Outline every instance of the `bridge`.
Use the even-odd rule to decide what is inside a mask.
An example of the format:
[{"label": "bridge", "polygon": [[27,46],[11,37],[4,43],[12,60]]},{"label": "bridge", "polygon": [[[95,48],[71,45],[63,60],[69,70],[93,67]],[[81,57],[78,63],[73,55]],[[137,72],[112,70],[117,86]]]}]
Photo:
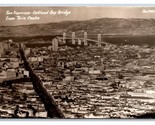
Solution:
[{"label": "bridge", "polygon": [[96,40],[94,39],[88,38],[87,32],[84,32],[83,38],[79,37],[77,37],[75,36],[75,32],[72,32],[72,36],[70,37],[71,36],[66,36],[68,35],[64,32],[61,38],[59,35],[57,38],[59,42],[63,42],[65,44],[72,43],[70,44],[75,45],[84,46],[82,45],[87,46],[96,45],[100,47],[101,46],[103,45],[104,46],[108,44],[109,43],[107,43],[101,39],[101,34],[99,34],[95,37],[98,38]]},{"label": "bridge", "polygon": [[[64,32],[65,33],[60,34],[60,33],[56,35],[52,36],[44,36],[45,37],[44,40],[47,37],[48,37],[49,42],[45,42],[46,40],[43,42],[36,43],[36,42],[29,43],[25,43],[27,47],[28,45],[29,47],[33,46],[37,46],[39,47],[46,46],[54,46],[53,49],[54,51],[59,50],[57,49],[61,46],[66,46],[75,47],[80,46],[78,47],[89,46],[95,46],[99,47],[108,45],[110,44],[104,41],[104,36],[106,35],[96,34],[88,34],[87,36],[87,32],[81,33],[83,34],[79,33],[76,37],[75,32],[71,32],[73,33],[71,34],[68,33],[68,34]],[[52,39],[52,43],[51,41]]]},{"label": "bridge", "polygon": [[83,38],[79,37],[77,37],[75,36],[75,32],[72,32],[71,38],[70,36],[67,36],[67,35],[64,31],[63,35],[59,35],[55,36],[55,37],[52,42],[53,51],[57,51],[59,46],[65,45],[73,47],[82,46],[90,46],[94,45],[92,46],[97,46],[99,47],[108,45],[108,43],[107,43],[101,39],[101,34],[99,34],[96,36],[97,40],[89,38],[88,37],[87,32],[84,32]]}]

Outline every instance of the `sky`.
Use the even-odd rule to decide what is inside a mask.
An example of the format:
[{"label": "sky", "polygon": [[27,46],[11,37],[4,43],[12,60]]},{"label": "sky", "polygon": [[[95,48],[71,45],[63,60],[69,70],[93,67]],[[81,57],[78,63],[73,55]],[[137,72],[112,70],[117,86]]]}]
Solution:
[{"label": "sky", "polygon": [[[48,7],[49,6],[35,7],[37,6],[31,7],[25,6],[20,7],[16,6],[17,7],[0,7],[0,26],[8,26],[23,25],[43,23],[57,22],[71,20],[87,20],[95,18],[155,18],[155,7],[147,7],[123,6],[82,6],[56,7],[52,6]],[[22,20],[18,19],[22,16]],[[39,12],[44,12],[44,14],[42,13]]]}]

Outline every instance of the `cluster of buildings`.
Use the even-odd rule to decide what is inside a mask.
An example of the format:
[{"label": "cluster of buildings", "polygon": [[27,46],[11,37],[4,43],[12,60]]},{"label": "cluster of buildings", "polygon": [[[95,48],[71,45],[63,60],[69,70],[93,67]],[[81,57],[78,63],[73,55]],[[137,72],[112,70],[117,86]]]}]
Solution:
[{"label": "cluster of buildings", "polygon": [[13,44],[11,40],[6,41],[0,42],[1,51],[0,56],[1,54],[0,61],[0,84],[5,81],[13,79],[23,78],[24,77],[29,77],[29,72],[24,69],[23,66],[23,62],[19,57],[19,50],[17,46],[15,45],[17,44]]},{"label": "cluster of buildings", "polygon": [[[0,42],[0,118],[48,118],[47,113],[44,107],[44,105],[41,101],[39,97],[34,90],[33,85],[29,77],[29,71],[25,70],[23,61],[20,56],[19,51],[19,47],[24,47],[24,45],[19,45],[15,43],[14,43],[10,40],[6,41]],[[28,54],[29,50],[24,49]]]},{"label": "cluster of buildings", "polygon": [[128,118],[132,115],[153,111],[155,107],[151,105],[154,103],[154,98],[150,93],[154,93],[153,89],[154,83],[155,73],[153,61],[154,59],[155,49],[141,46],[121,45],[123,46],[108,44],[105,46],[90,46],[82,48],[78,47],[72,48],[71,47],[59,46],[57,51],[53,51],[52,47],[32,48],[32,53],[28,57],[29,62],[36,73],[40,78],[43,82],[44,86],[51,95],[55,97],[55,99],[60,107],[63,111],[66,117],[71,118],[108,118],[115,117]]},{"label": "cluster of buildings", "polygon": [[[72,44],[77,44],[77,47],[59,46],[61,42],[65,43],[67,39],[65,32],[62,39],[53,39],[52,46],[35,48],[27,48],[24,44],[18,45],[13,44],[11,40],[0,43],[1,47],[0,52],[0,85],[2,85],[0,92],[1,92],[0,99],[2,103],[0,105],[0,111],[1,117],[42,117],[46,118],[48,117],[43,104],[40,100],[39,96],[35,93],[31,82],[26,82],[14,83],[10,86],[3,86],[4,81],[23,78],[29,78],[29,72],[24,69],[23,61],[21,59],[18,51],[19,47],[23,48],[28,61],[32,67],[34,71],[42,81],[43,85],[51,96],[53,96],[59,107],[63,112],[66,118],[133,118],[131,116],[154,111],[155,106],[154,105],[155,101],[154,97],[155,91],[154,92],[155,81],[155,68],[154,64],[155,60],[155,47],[123,45],[120,46],[111,44],[101,45],[101,34],[98,35],[98,39],[97,46],[92,45],[86,46],[88,44],[86,31],[82,40],[75,37],[75,33],[73,31],[71,41]],[[85,46],[81,47],[79,46],[83,41]]]},{"label": "cluster of buildings", "polygon": [[8,40],[0,42],[0,57],[4,57],[2,56],[6,55],[7,51],[11,48],[10,46],[12,42],[12,40]]},{"label": "cluster of buildings", "polygon": [[41,101],[39,97],[35,92],[33,86],[31,82],[26,82],[22,81],[24,82],[14,83],[13,83],[11,87],[9,86],[1,86],[0,89],[0,103],[1,101],[0,108],[0,118],[48,118],[47,115],[47,113],[44,107],[44,105]]}]

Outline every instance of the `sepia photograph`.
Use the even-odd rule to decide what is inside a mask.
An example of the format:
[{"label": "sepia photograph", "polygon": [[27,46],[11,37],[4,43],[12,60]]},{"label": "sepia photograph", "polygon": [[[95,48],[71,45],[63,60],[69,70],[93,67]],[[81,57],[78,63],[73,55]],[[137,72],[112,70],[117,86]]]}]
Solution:
[{"label": "sepia photograph", "polygon": [[0,6],[0,119],[89,119],[154,119],[155,117],[155,6]]}]

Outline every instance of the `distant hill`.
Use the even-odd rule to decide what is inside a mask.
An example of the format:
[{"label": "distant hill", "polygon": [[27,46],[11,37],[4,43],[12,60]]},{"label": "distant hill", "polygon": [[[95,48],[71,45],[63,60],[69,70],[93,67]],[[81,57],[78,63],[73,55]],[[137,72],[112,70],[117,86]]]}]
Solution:
[{"label": "distant hill", "polygon": [[98,33],[106,35],[154,35],[155,33],[155,19],[139,19],[133,18],[129,19],[115,18],[101,18],[99,19],[94,19],[82,21],[66,21],[53,23],[41,24],[22,25],[20,26],[0,26],[0,37],[11,36],[28,36],[47,35],[51,35],[62,34],[64,31],[68,33],[69,34],[73,31],[77,32],[76,33],[76,35],[80,36],[83,35],[83,32],[86,31],[88,32],[88,36],[96,37],[96,36]]}]

